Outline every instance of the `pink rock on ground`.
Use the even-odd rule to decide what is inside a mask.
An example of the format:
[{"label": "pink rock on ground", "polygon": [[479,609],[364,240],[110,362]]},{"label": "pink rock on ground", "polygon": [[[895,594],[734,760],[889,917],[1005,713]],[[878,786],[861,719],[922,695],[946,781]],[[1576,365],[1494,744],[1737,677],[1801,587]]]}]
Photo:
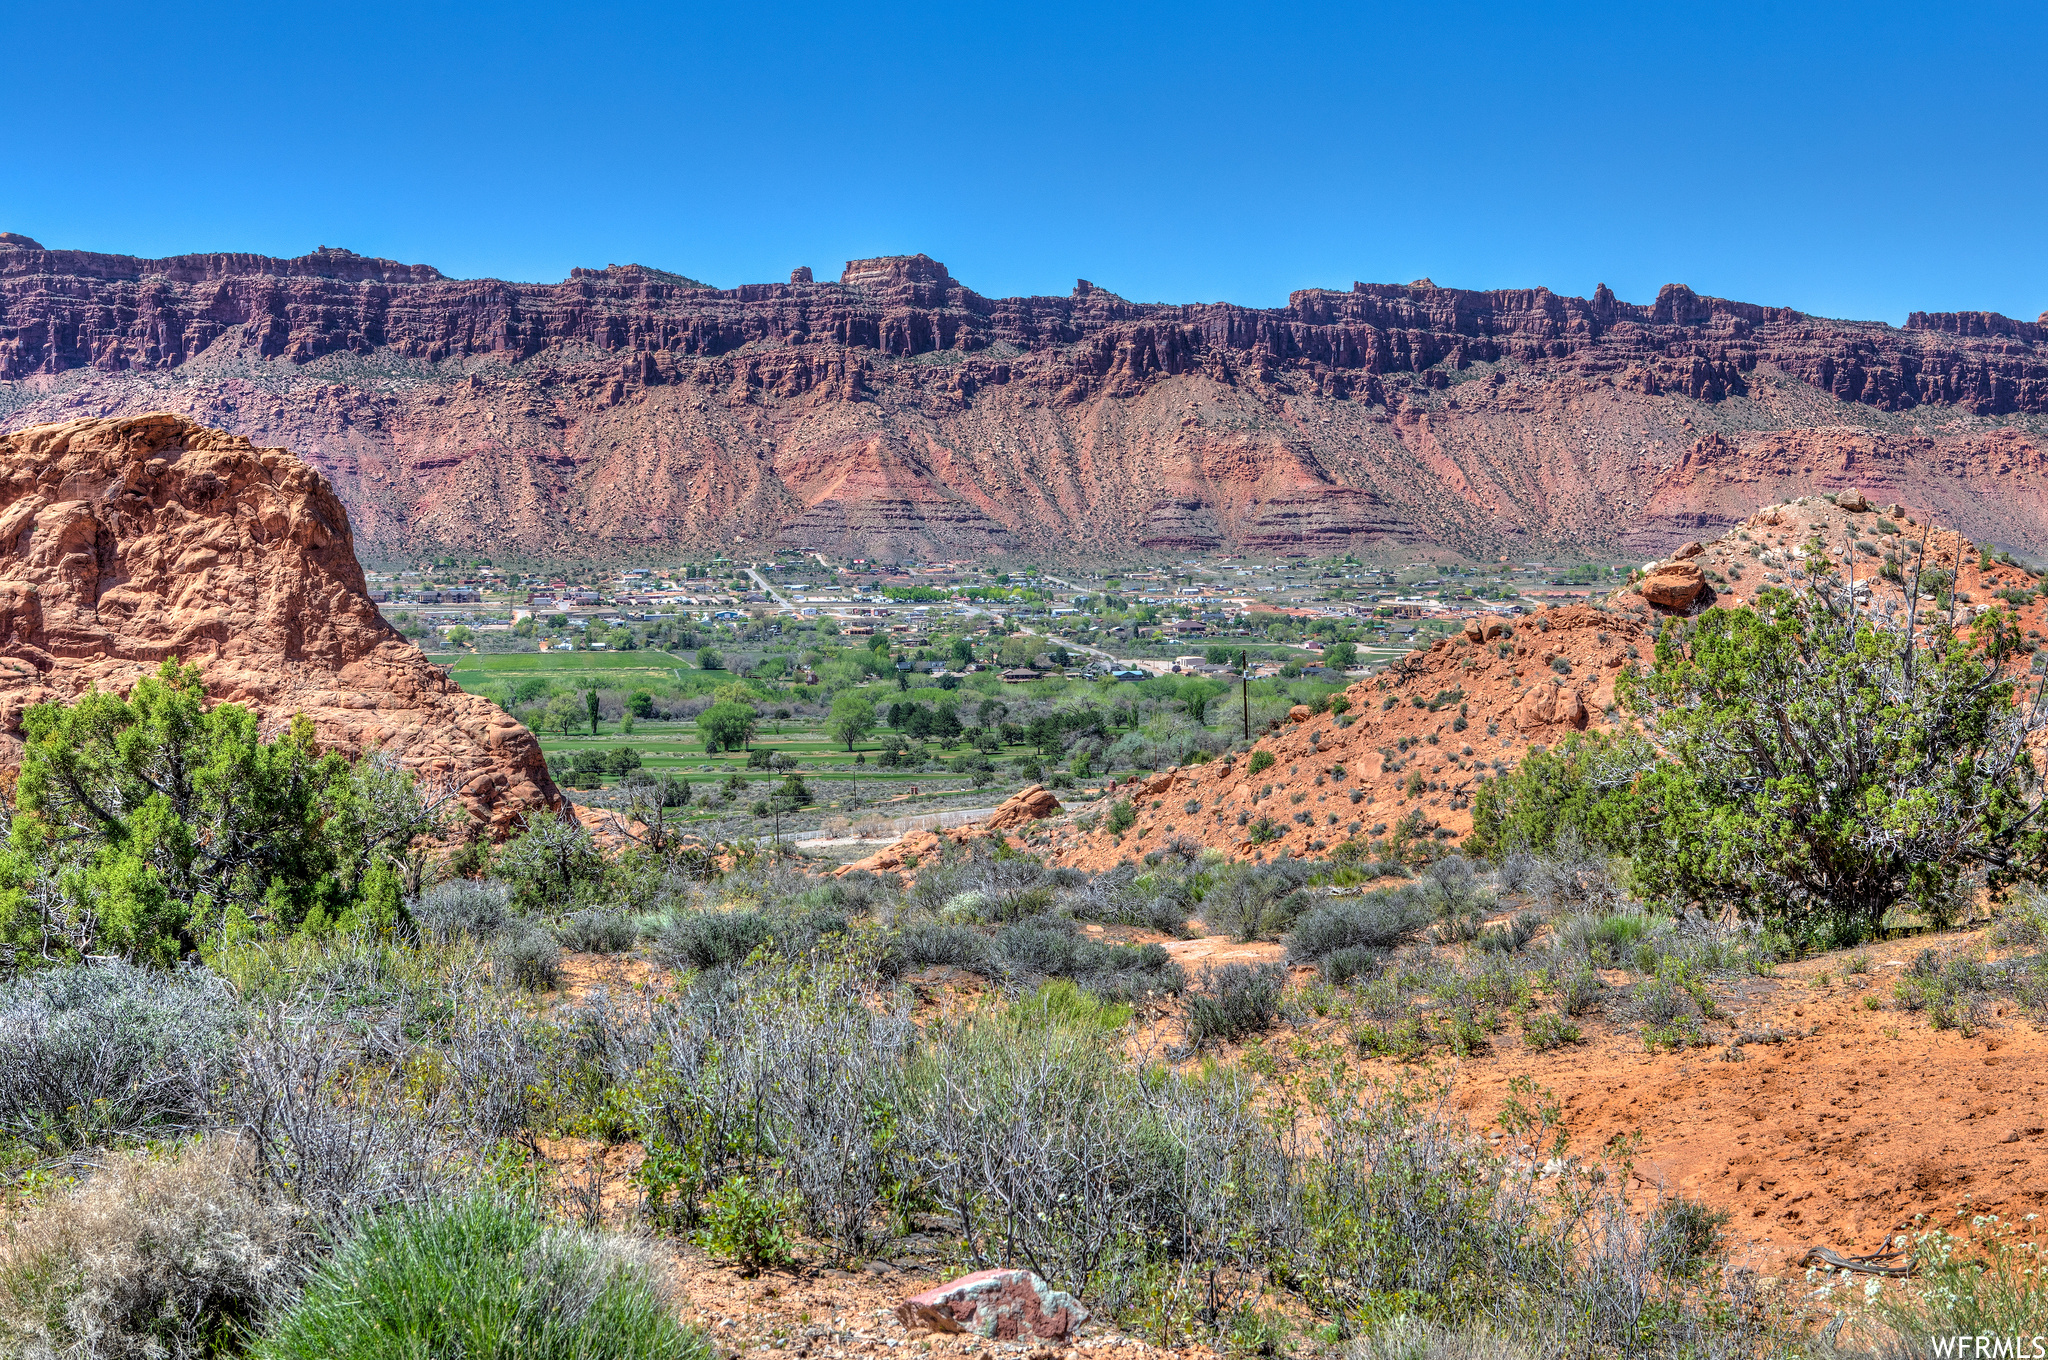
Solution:
[{"label": "pink rock on ground", "polygon": [[970,1332],[993,1339],[1012,1340],[1027,1336],[1048,1340],[1071,1339],[1089,1314],[1070,1294],[1052,1289],[1032,1271],[1016,1269],[991,1269],[970,1274],[905,1300],[895,1311],[906,1327],[921,1325],[943,1332]]}]

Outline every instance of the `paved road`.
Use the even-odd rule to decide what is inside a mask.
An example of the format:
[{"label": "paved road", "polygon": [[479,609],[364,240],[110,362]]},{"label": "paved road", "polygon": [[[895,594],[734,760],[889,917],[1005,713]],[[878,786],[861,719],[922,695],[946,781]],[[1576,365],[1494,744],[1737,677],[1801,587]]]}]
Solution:
[{"label": "paved road", "polygon": [[771,584],[756,570],[751,566],[746,569],[749,576],[777,605],[786,610],[793,610],[794,606]]}]

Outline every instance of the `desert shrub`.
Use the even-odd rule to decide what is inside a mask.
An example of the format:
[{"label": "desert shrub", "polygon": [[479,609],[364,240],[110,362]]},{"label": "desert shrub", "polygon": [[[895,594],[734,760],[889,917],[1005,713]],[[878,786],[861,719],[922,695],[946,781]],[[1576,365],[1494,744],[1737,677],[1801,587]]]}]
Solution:
[{"label": "desert shrub", "polygon": [[1545,1352],[1539,1345],[1524,1343],[1479,1320],[1454,1325],[1405,1313],[1364,1333],[1347,1353],[1350,1360],[1543,1360]]},{"label": "desert shrub", "polygon": [[656,1221],[687,1228],[701,1223],[710,1194],[736,1176],[748,1176],[761,1196],[791,1195],[811,1230],[848,1256],[862,1252],[885,1197],[903,1184],[892,1118],[913,1033],[900,999],[873,995],[873,961],[855,941],[834,936],[803,956],[750,963],[648,1008],[602,1056],[603,1069],[629,1090],[625,1101],[649,1151],[639,1175]]},{"label": "desert shrub", "polygon": [[551,932],[523,918],[513,918],[513,923],[501,932],[492,944],[491,959],[494,980],[502,987],[539,991],[551,990],[560,984],[562,948]]},{"label": "desert shrub", "polygon": [[1512,849],[1500,858],[1497,873],[1497,880],[1500,891],[1504,893],[1520,893],[1531,885],[1537,865],[1536,857],[1521,849]]},{"label": "desert shrub", "polygon": [[211,1089],[226,1069],[240,1015],[232,995],[216,976],[195,968],[169,971],[110,962],[43,969],[0,985],[0,1130],[57,1152],[112,1135],[177,1133],[201,1126]]},{"label": "desert shrub", "polygon": [[1031,857],[976,845],[966,850],[946,850],[936,862],[923,866],[907,898],[913,908],[950,921],[1011,921],[1042,914],[1052,902],[1057,886],[1050,871]]},{"label": "desert shrub", "polygon": [[2037,948],[2048,943],[2048,893],[2038,888],[2029,888],[2020,893],[1999,915],[1991,934],[1994,943],[2009,948]]},{"label": "desert shrub", "polygon": [[764,1189],[744,1173],[723,1183],[709,1195],[700,1240],[710,1254],[737,1264],[749,1275],[766,1268],[787,1266],[793,1259],[787,1228],[792,1208],[786,1196]]},{"label": "desert shrub", "polygon": [[1728,1210],[1717,1210],[1697,1201],[1678,1196],[1662,1201],[1652,1210],[1646,1225],[1646,1236],[1652,1261],[1658,1272],[1673,1278],[1688,1279],[1697,1277],[1721,1249],[1724,1228],[1731,1218]]},{"label": "desert shrub", "polygon": [[479,939],[487,939],[495,935],[511,917],[510,888],[505,884],[457,878],[436,884],[426,889],[410,906],[412,918],[421,935],[435,943],[444,944],[466,935]]},{"label": "desert shrub", "polygon": [[1956,1029],[1967,1036],[1975,1033],[1987,997],[1994,995],[2012,996],[2025,1005],[2039,1006],[2048,999],[2048,971],[2039,960],[2012,960],[1992,965],[1970,954],[1943,954],[1933,949],[1925,949],[1901,972],[1894,985],[1894,995],[1900,1007],[1910,1012],[1924,1011],[1936,1030]]},{"label": "desert shrub", "polygon": [[1526,888],[1532,897],[1545,908],[1610,912],[1618,910],[1629,897],[1617,875],[1616,859],[1601,851],[1574,831],[1567,831],[1558,837],[1547,853],[1532,860]]},{"label": "desert shrub", "polygon": [[1546,1012],[1538,1012],[1527,1017],[1524,1023],[1524,1041],[1531,1049],[1546,1051],[1569,1044],[1579,1043],[1582,1037],[1582,1029],[1559,1016]]},{"label": "desert shrub", "polygon": [[1010,924],[997,930],[990,942],[990,959],[1002,972],[1017,978],[1048,977],[1071,977],[1078,971],[1090,945],[1070,920],[1056,917],[1044,917]]},{"label": "desert shrub", "polygon": [[543,1360],[710,1360],[713,1351],[702,1336],[681,1326],[659,1284],[659,1272],[644,1250],[629,1241],[550,1224],[528,1204],[474,1196],[451,1202],[415,1207],[377,1217],[312,1277],[301,1300],[284,1314],[254,1350],[259,1360],[378,1360],[395,1355],[450,1356],[515,1355]]},{"label": "desert shrub", "polygon": [[1163,1070],[1147,1078],[1120,1053],[1118,1027],[1080,1009],[1080,997],[1046,1005],[1041,994],[1000,1010],[984,1010],[936,1030],[915,1064],[902,1124],[912,1169],[938,1208],[956,1215],[967,1264],[978,1267],[1006,1261],[1031,1267],[1056,1287],[1084,1294],[1108,1311],[1146,1304],[1149,1262],[1242,1268],[1248,1264],[1286,1175],[1277,1144],[1235,1073],[1190,1080]]},{"label": "desert shrub", "polygon": [[1542,926],[1541,914],[1523,911],[1501,926],[1481,931],[1473,941],[1479,948],[1506,953],[1516,952],[1525,947]]},{"label": "desert shrub", "polygon": [[1461,855],[1451,854],[1430,862],[1419,877],[1413,890],[1417,899],[1427,904],[1439,915],[1446,918],[1478,912],[1490,899],[1471,862]]},{"label": "desert shrub", "polygon": [[1136,823],[1136,814],[1129,799],[1120,799],[1113,804],[1108,813],[1107,826],[1112,833],[1119,834],[1129,830]]},{"label": "desert shrub", "polygon": [[1290,962],[1314,962],[1344,949],[1386,950],[1413,937],[1431,918],[1431,909],[1406,888],[1381,889],[1356,899],[1334,901],[1307,912],[1295,924],[1285,939]]},{"label": "desert shrub", "polygon": [[1273,766],[1276,762],[1276,758],[1272,750],[1260,749],[1252,752],[1247,762],[1247,773],[1251,776],[1257,776]]},{"label": "desert shrub", "polygon": [[1128,865],[1098,875],[1081,889],[1061,894],[1058,901],[1062,910],[1078,919],[1153,929],[1178,938],[1187,934],[1189,918],[1197,908],[1196,884],[1188,879],[1168,874],[1144,874],[1142,883]]},{"label": "desert shrub", "polygon": [[1278,965],[1232,964],[1205,970],[1199,990],[1191,992],[1187,999],[1186,1025],[1189,1041],[1198,1047],[1212,1040],[1234,1041],[1265,1030],[1276,1020],[1287,973]]},{"label": "desert shrub", "polygon": [[[221,1092],[220,1120],[241,1136],[259,1184],[308,1211],[324,1231],[336,1231],[366,1212],[394,1204],[417,1203],[447,1191],[461,1171],[454,1155],[463,1142],[489,1133],[464,1115],[474,1109],[458,1103],[456,1084],[413,1083],[407,1068],[364,1063],[357,1036],[323,1018],[273,1005],[254,1014],[233,1054],[233,1065]],[[528,1075],[513,1065],[512,1080]]]},{"label": "desert shrub", "polygon": [[896,976],[932,965],[943,965],[974,970],[987,963],[987,939],[981,932],[969,926],[929,922],[907,925],[891,942],[881,961],[885,975]]},{"label": "desert shrub", "polygon": [[624,913],[592,907],[573,912],[556,929],[556,937],[564,947],[573,951],[606,954],[622,952],[632,947],[636,933],[631,918]]},{"label": "desert shrub", "polygon": [[1282,870],[1239,863],[1220,869],[1201,902],[1202,915],[1209,927],[1227,931],[1242,942],[1265,938],[1275,931],[1286,929],[1307,908],[1307,894],[1300,891],[1294,877]]},{"label": "desert shrub", "polygon": [[1092,993],[1127,1001],[1148,992],[1178,993],[1185,987],[1185,975],[1162,946],[1106,944],[1081,935],[1072,920],[1059,917],[1042,917],[1001,927],[988,943],[988,967],[992,975],[1015,986],[1046,978],[1069,979]]},{"label": "desert shrub", "polygon": [[139,1152],[113,1154],[84,1184],[34,1204],[0,1232],[0,1350],[19,1355],[194,1360],[231,1351],[269,1308],[290,1297],[313,1242],[294,1207],[261,1193],[247,1171],[248,1154],[233,1138],[219,1135],[160,1156]]},{"label": "desert shrub", "polygon": [[[1913,1233],[1909,1254],[1921,1287],[1908,1291],[1884,1292],[1871,1308],[1889,1346],[1881,1352],[1886,1358],[1931,1355],[1946,1344],[1960,1354],[1973,1345],[1956,1346],[1952,1338],[1994,1337],[1993,1345],[2039,1332],[2039,1320],[2048,1314],[2048,1274],[2040,1270],[2033,1223],[1985,1213],[1946,1228],[1928,1227]],[[1862,1293],[1849,1279],[1830,1280],[1820,1295]],[[2025,1339],[2010,1348],[2017,1354],[2031,1349]]]},{"label": "desert shrub", "polygon": [[1581,960],[1560,973],[1553,986],[1553,994],[1562,1011],[1567,1015],[1575,1016],[1583,1014],[1596,1005],[1605,985],[1589,962]]},{"label": "desert shrub", "polygon": [[845,933],[845,918],[830,910],[769,912],[741,909],[681,912],[664,920],[655,931],[651,944],[656,957],[669,966],[707,970],[738,966],[758,949],[769,948],[789,956],[806,952],[827,936]]},{"label": "desert shrub", "polygon": [[1369,979],[1379,971],[1386,957],[1386,951],[1363,946],[1344,946],[1323,955],[1319,961],[1324,980],[1334,985],[1342,985],[1362,979]]},{"label": "desert shrub", "polygon": [[1088,958],[1088,970],[1077,975],[1074,980],[1091,995],[1110,1002],[1132,1003],[1150,995],[1180,995],[1188,985],[1185,972],[1164,947],[1154,944],[1135,945],[1113,944],[1097,947],[1101,950]]}]

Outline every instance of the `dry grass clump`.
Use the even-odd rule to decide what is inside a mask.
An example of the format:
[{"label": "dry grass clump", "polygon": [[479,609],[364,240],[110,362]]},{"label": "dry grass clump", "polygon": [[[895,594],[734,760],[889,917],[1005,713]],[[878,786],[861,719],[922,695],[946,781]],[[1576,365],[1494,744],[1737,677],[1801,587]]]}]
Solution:
[{"label": "dry grass clump", "polygon": [[142,1152],[114,1154],[79,1187],[44,1200],[11,1222],[0,1236],[0,1351],[30,1359],[175,1360],[216,1354],[296,1287],[310,1239],[298,1210],[257,1190],[245,1147],[219,1134],[160,1157]]}]

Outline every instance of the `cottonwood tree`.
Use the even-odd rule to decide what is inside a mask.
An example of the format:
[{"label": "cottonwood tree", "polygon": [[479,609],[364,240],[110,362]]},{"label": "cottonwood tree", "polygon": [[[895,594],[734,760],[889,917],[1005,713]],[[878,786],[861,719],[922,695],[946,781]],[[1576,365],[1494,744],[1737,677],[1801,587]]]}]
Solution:
[{"label": "cottonwood tree", "polygon": [[848,751],[852,751],[856,743],[870,735],[875,730],[876,712],[873,703],[863,696],[848,692],[840,694],[834,698],[826,727],[834,738],[844,742]]},{"label": "cottonwood tree", "polygon": [[707,753],[715,753],[721,749],[738,751],[745,748],[752,741],[758,722],[758,716],[750,705],[732,700],[722,700],[711,705],[697,716],[696,725],[703,734]]}]

